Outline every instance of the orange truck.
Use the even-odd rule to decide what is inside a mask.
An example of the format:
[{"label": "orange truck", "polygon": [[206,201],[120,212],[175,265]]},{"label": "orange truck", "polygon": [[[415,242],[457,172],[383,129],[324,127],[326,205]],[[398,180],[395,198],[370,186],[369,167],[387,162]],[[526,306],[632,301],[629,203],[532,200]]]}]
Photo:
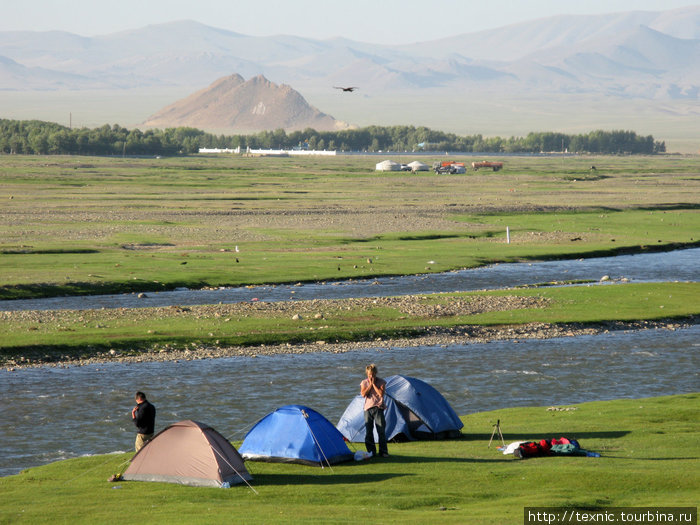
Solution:
[{"label": "orange truck", "polygon": [[476,171],[482,168],[491,168],[494,172],[499,170],[503,168],[503,162],[480,161],[481,162],[472,162],[472,168]]}]

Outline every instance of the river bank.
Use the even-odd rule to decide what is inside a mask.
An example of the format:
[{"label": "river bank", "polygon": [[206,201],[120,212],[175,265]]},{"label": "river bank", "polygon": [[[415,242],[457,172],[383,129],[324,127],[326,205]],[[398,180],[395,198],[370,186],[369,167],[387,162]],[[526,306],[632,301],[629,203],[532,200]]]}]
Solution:
[{"label": "river bank", "polygon": [[[132,454],[88,454],[49,464],[46,458],[27,468],[30,458],[24,457],[22,469],[0,479],[0,516],[13,523],[68,522],[110,523],[118,515],[123,521],[157,523],[228,522],[234,513],[253,523],[338,522],[345,516],[361,516],[368,521],[399,523],[522,523],[523,509],[535,501],[578,508],[610,508],[616,506],[696,506],[699,483],[696,469],[698,450],[698,394],[684,393],[674,396],[650,397],[575,403],[576,411],[549,411],[541,404],[475,412],[463,416],[465,437],[456,440],[391,443],[391,458],[334,465],[332,470],[287,463],[247,462],[256,493],[241,485],[224,490],[186,487],[160,483],[129,482],[109,483],[108,477],[122,470]],[[600,458],[568,457],[532,458],[520,462],[488,445],[495,421],[502,422],[506,441],[559,437],[562,428],[588,450],[600,453]],[[108,434],[112,446],[115,435],[106,428],[81,423],[85,431],[70,430],[70,444],[87,434]],[[203,413],[208,404],[199,402],[198,419],[212,423],[221,432],[236,427],[223,418]],[[20,439],[8,439],[3,445],[26,444],[36,454],[36,443]],[[552,489],[552,479],[571,488],[564,493]],[[131,431],[124,436],[124,443],[134,444]],[[46,435],[58,426],[54,415]],[[684,446],[668,436],[682,436]]]},{"label": "river bank", "polygon": [[37,367],[68,367],[92,365],[113,362],[126,363],[171,362],[203,360],[242,356],[247,357],[268,356],[286,354],[304,354],[321,352],[338,354],[360,350],[423,347],[442,347],[510,340],[517,344],[519,340],[540,340],[617,332],[651,330],[664,330],[673,331],[699,324],[700,316],[693,316],[684,320],[675,319],[632,321],[614,321],[602,323],[568,323],[564,324],[532,323],[521,325],[488,326],[426,327],[424,333],[415,337],[384,338],[347,342],[332,342],[320,339],[312,343],[247,346],[219,346],[193,344],[186,348],[169,348],[149,349],[135,352],[116,351],[101,352],[89,357],[51,356],[47,355],[29,358],[21,356],[16,359],[7,360],[4,367],[8,371]]}]

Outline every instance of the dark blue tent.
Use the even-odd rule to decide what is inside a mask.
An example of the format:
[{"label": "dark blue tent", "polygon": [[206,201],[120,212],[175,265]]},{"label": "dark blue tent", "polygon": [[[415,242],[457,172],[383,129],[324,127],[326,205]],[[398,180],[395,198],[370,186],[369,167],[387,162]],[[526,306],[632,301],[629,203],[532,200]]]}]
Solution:
[{"label": "dark blue tent", "polygon": [[[419,379],[399,375],[395,375],[386,379],[385,402],[386,435],[388,440],[413,439],[442,439],[459,436],[463,423],[444,397],[434,387]],[[359,394],[352,401],[342,416],[337,426],[338,430],[351,442],[364,442],[365,437],[364,416],[364,398]],[[377,438],[375,430],[375,442]]]},{"label": "dark blue tent", "polygon": [[278,462],[290,462],[321,466],[325,464],[332,464],[353,459],[353,454],[348,448],[340,432],[321,414],[307,407],[299,405],[288,405],[278,409],[261,419],[247,434],[238,451],[246,460]]}]

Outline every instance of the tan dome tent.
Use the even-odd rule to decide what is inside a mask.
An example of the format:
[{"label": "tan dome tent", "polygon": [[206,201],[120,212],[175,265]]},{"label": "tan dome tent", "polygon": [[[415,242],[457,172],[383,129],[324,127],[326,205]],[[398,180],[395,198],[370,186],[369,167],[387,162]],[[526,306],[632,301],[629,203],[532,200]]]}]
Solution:
[{"label": "tan dome tent", "polygon": [[386,160],[376,164],[376,171],[401,171],[401,164],[391,160]]},{"label": "tan dome tent", "polygon": [[193,486],[220,487],[251,480],[252,476],[246,470],[243,459],[233,445],[214,429],[205,424],[190,420],[186,420],[171,425],[159,433],[144,447],[138,451],[122,476],[124,480],[166,482]]},{"label": "tan dome tent", "polygon": [[408,166],[412,172],[423,171],[430,171],[430,166],[426,164],[419,161],[414,161],[408,164]]}]

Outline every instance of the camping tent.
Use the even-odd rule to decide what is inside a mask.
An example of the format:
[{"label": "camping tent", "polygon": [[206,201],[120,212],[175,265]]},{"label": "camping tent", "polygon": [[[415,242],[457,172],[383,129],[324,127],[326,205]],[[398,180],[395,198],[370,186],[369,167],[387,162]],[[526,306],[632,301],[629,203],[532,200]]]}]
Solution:
[{"label": "camping tent", "polygon": [[423,171],[430,171],[430,166],[426,164],[416,160],[408,164],[408,166],[411,170],[412,172]]},{"label": "camping tent", "polygon": [[251,476],[246,469],[242,458],[233,445],[214,429],[205,424],[190,420],[185,420],[171,425],[159,433],[141,449],[137,452],[123,475],[124,480],[169,482],[195,486],[221,487],[224,483],[233,484],[251,480]]},{"label": "camping tent", "polygon": [[401,171],[401,164],[391,160],[386,160],[376,164],[376,171]]},{"label": "camping tent", "polygon": [[277,409],[260,420],[247,434],[239,450],[244,459],[275,462],[292,462],[320,466],[342,462],[353,458],[353,454],[348,448],[339,431],[324,416],[309,408],[298,405],[288,405]]},{"label": "camping tent", "polygon": [[[386,439],[441,439],[458,436],[463,424],[448,402],[434,387],[419,379],[400,375],[395,375],[386,379],[385,401]],[[336,427],[350,442],[363,442],[365,438],[364,409],[364,398],[360,394],[351,401]],[[376,430],[375,431],[375,441],[377,441]]]}]

